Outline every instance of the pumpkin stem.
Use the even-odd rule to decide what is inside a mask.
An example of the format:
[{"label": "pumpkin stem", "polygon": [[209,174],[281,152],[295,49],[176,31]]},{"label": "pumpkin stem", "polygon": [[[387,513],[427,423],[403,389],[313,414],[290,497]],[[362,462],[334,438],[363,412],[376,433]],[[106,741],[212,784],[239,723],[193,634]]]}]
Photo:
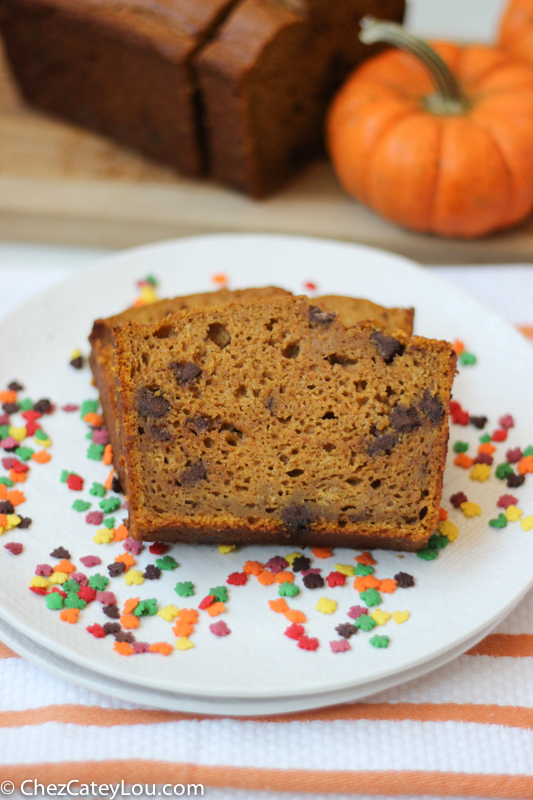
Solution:
[{"label": "pumpkin stem", "polygon": [[361,21],[360,40],[367,45],[383,42],[391,44],[413,55],[425,65],[435,86],[436,93],[426,98],[426,107],[434,113],[444,115],[463,113],[467,107],[467,102],[462,93],[457,80],[444,61],[439,55],[428,43],[406,31],[404,27],[396,23],[379,21],[370,16],[366,16]]}]

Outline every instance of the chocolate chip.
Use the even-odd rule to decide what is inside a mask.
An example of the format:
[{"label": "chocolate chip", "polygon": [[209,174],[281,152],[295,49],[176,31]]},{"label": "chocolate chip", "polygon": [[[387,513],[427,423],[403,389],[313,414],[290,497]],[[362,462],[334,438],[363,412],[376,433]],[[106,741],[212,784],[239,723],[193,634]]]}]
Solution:
[{"label": "chocolate chip", "polygon": [[84,359],[82,356],[78,356],[70,361],[70,365],[74,368],[78,370],[82,369],[84,365]]},{"label": "chocolate chip", "polygon": [[116,562],[109,564],[107,568],[110,576],[111,577],[116,577],[126,571],[126,565],[122,562]]},{"label": "chocolate chip", "polygon": [[187,425],[193,429],[197,434],[202,434],[206,432],[212,428],[212,422],[209,417],[205,417],[201,415],[197,415],[196,417],[192,418],[187,418],[186,421]]},{"label": "chocolate chip", "polygon": [[307,589],[311,589],[320,588],[324,586],[324,580],[322,576],[318,574],[312,573],[307,575],[303,578],[303,582]]},{"label": "chocolate chip", "polygon": [[166,428],[160,427],[156,425],[151,425],[149,428],[150,435],[158,441],[167,442],[172,441],[172,435]]},{"label": "chocolate chip", "polygon": [[310,306],[308,312],[308,317],[310,321],[315,324],[324,325],[328,325],[332,323],[336,318],[335,312],[324,310],[318,307],[314,306]]},{"label": "chocolate chip", "polygon": [[51,413],[52,409],[52,405],[49,399],[43,398],[36,402],[33,407],[33,410],[38,412],[42,414],[46,414]]},{"label": "chocolate chip", "polygon": [[409,574],[404,572],[400,572],[394,575],[394,580],[396,580],[398,588],[408,588],[415,585],[414,577]]},{"label": "chocolate chip", "polygon": [[121,485],[120,480],[117,476],[113,476],[111,490],[112,488],[112,492],[117,493],[122,493],[122,489]]},{"label": "chocolate chip", "polygon": [[14,514],[14,507],[10,501],[6,500],[2,501],[0,501],[0,514]]},{"label": "chocolate chip", "polygon": [[9,414],[13,414],[18,412],[20,410],[20,406],[17,402],[11,403],[7,403],[7,402],[2,404],[2,407],[5,413]]},{"label": "chocolate chip", "polygon": [[15,380],[8,384],[8,389],[11,391],[21,391],[25,388],[19,382]]},{"label": "chocolate chip", "polygon": [[161,396],[157,396],[147,388],[143,387],[137,394],[137,408],[140,415],[145,417],[160,418],[169,413],[170,405],[166,399]]},{"label": "chocolate chip", "polygon": [[309,558],[305,556],[296,556],[293,560],[292,564],[292,568],[293,572],[300,572],[308,570],[310,568],[311,562]]},{"label": "chocolate chip", "polygon": [[397,444],[398,440],[397,436],[393,434],[385,434],[375,438],[368,448],[367,452],[371,457],[389,450],[393,448]]},{"label": "chocolate chip", "polygon": [[199,463],[190,467],[183,472],[180,477],[179,482],[181,485],[190,486],[207,478],[207,472],[203,463],[199,461]]},{"label": "chocolate chip", "polygon": [[461,491],[454,494],[450,497],[450,501],[455,508],[459,508],[461,504],[468,501],[467,497],[464,492]]},{"label": "chocolate chip", "polygon": [[281,517],[286,527],[292,530],[304,530],[310,527],[314,516],[311,513],[306,507],[299,505],[291,505],[282,509],[281,513]]},{"label": "chocolate chip", "polygon": [[487,423],[488,419],[486,416],[470,416],[469,421],[472,425],[478,429],[483,429]]},{"label": "chocolate chip", "polygon": [[32,522],[32,519],[27,517],[22,517],[20,522],[18,526],[17,527],[21,529],[28,529]]},{"label": "chocolate chip", "polygon": [[160,568],[153,564],[149,564],[146,568],[145,572],[143,574],[144,579],[156,579],[160,578],[161,572]]},{"label": "chocolate chip", "polygon": [[183,387],[188,386],[196,380],[201,375],[202,371],[200,367],[191,362],[179,364],[175,362],[171,362],[169,366],[175,374],[179,386]]},{"label": "chocolate chip", "polygon": [[70,559],[71,555],[69,551],[61,546],[52,551],[50,554],[51,557],[59,559]]},{"label": "chocolate chip", "polygon": [[103,628],[106,634],[111,634],[115,635],[121,631],[121,627],[119,623],[118,623],[109,622],[104,624]]},{"label": "chocolate chip", "polygon": [[420,427],[421,421],[418,413],[415,407],[403,408],[397,405],[392,411],[390,417],[390,425],[396,430],[401,433],[410,433]]},{"label": "chocolate chip", "polygon": [[349,639],[353,635],[357,634],[358,630],[356,626],[350,623],[341,623],[334,629],[342,638]]},{"label": "chocolate chip", "polygon": [[129,631],[127,632],[121,630],[114,634],[116,642],[121,642],[134,643],[135,639],[134,635]]},{"label": "chocolate chip", "polygon": [[120,611],[118,605],[112,604],[113,605],[104,606],[102,610],[105,615],[112,619],[120,619]]},{"label": "chocolate chip", "polygon": [[371,336],[371,340],[377,345],[380,355],[386,363],[391,363],[396,355],[401,355],[405,349],[405,345],[404,345],[394,337],[387,336],[379,331],[374,331]]},{"label": "chocolate chip", "polygon": [[525,475],[520,475],[512,474],[507,477],[507,486],[510,488],[516,488],[522,485],[525,481]]},{"label": "chocolate chip", "polygon": [[432,396],[428,390],[426,390],[422,399],[418,404],[419,409],[430,422],[434,425],[440,424],[444,415],[444,407],[438,395]]},{"label": "chocolate chip", "polygon": [[275,398],[271,395],[265,400],[264,404],[267,409],[271,415],[272,416],[276,416],[274,412],[275,402],[276,402]]}]

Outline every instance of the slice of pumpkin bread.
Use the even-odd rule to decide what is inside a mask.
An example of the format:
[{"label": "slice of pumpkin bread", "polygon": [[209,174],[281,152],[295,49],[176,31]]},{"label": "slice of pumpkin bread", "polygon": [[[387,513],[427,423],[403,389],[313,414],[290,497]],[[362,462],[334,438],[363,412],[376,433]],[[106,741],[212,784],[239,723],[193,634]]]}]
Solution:
[{"label": "slice of pumpkin bread", "polygon": [[119,413],[129,493],[129,534],[136,539],[213,543],[283,543],[415,550],[424,546],[437,524],[447,446],[449,399],[457,359],[449,343],[402,335],[389,336],[379,324],[366,321],[348,330],[334,313],[312,305],[305,296],[251,300],[205,310],[184,311],[153,325],[130,324],[113,330]]}]

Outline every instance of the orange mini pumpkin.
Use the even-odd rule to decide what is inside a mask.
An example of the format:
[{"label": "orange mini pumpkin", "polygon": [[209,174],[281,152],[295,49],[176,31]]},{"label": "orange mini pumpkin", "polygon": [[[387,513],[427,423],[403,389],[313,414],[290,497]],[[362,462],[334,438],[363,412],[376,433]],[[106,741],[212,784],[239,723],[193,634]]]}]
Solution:
[{"label": "orange mini pumpkin", "polygon": [[499,40],[502,47],[512,56],[533,66],[533,0],[511,0],[502,19]]},{"label": "orange mini pumpkin", "polygon": [[390,49],[365,62],[348,80],[334,99],[327,122],[327,144],[337,176],[347,192],[384,217],[409,229],[451,237],[475,237],[515,224],[528,216],[533,208],[533,70],[510,60],[500,49],[487,46],[461,46],[450,43],[434,43],[433,48],[395,24],[364,20],[360,38],[367,43],[386,41],[406,50]]}]

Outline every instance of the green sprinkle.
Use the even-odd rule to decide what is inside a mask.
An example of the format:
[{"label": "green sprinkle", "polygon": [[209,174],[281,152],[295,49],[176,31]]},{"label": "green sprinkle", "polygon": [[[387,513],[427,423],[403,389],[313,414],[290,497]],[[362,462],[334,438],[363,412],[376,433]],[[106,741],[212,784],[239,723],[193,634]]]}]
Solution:
[{"label": "green sprinkle", "polygon": [[533,446],[531,445],[530,444],[523,452],[523,457],[532,456],[533,456]]},{"label": "green sprinkle", "polygon": [[23,446],[18,446],[15,451],[16,455],[24,461],[29,460],[35,451],[29,447]]},{"label": "green sprinkle", "polygon": [[375,635],[368,640],[372,646],[379,648],[384,648],[388,647],[390,639],[387,635]]},{"label": "green sprinkle", "polygon": [[179,566],[178,562],[176,562],[174,558],[168,555],[163,556],[163,557],[156,559],[156,565],[162,570],[173,570]]},{"label": "green sprinkle", "polygon": [[374,568],[371,566],[358,563],[355,568],[354,574],[358,576],[367,576],[374,573]]},{"label": "green sprinkle", "polygon": [[91,428],[87,433],[85,437],[85,438],[91,440],[92,442],[93,436],[93,431]]},{"label": "green sprinkle", "polygon": [[64,604],[64,600],[62,596],[59,592],[53,592],[45,596],[45,601],[48,609],[53,610],[59,610],[63,608]]},{"label": "green sprinkle", "polygon": [[300,593],[300,589],[296,584],[292,583],[285,582],[279,586],[278,595],[282,597],[293,597]]},{"label": "green sprinkle", "polygon": [[462,366],[475,365],[477,362],[477,357],[473,354],[463,350],[459,357],[459,362]]},{"label": "green sprinkle", "polygon": [[148,275],[145,279],[146,282],[151,284],[153,287],[157,287],[157,279],[153,276],[152,275]]},{"label": "green sprinkle", "polygon": [[360,593],[360,597],[365,603],[369,607],[379,605],[382,601],[382,597],[376,589],[370,588],[365,591]]},{"label": "green sprinkle", "polygon": [[46,441],[49,437],[40,427],[35,433],[35,438],[41,441]]},{"label": "green sprinkle", "polygon": [[109,578],[100,574],[101,573],[97,573],[89,578],[89,586],[94,589],[98,591],[103,591],[109,582]]},{"label": "green sprinkle", "polygon": [[82,512],[87,510],[92,506],[91,502],[85,501],[78,499],[73,502],[72,507],[75,511]]},{"label": "green sprinkle", "polygon": [[489,525],[494,528],[505,528],[508,522],[507,519],[503,513],[499,513],[498,517],[494,519],[489,520]]},{"label": "green sprinkle", "polygon": [[221,602],[226,602],[228,598],[228,591],[226,586],[220,586],[216,587],[213,587],[209,589],[208,595],[215,595],[216,601]]},{"label": "green sprinkle", "polygon": [[72,608],[83,609],[87,604],[87,602],[78,596],[76,592],[69,592],[65,600],[65,608]]},{"label": "green sprinkle", "polygon": [[442,549],[449,545],[449,539],[445,536],[441,535],[435,532],[430,538],[428,542],[428,548],[435,549]]},{"label": "green sprinkle", "polygon": [[95,413],[98,408],[98,400],[85,400],[82,404],[80,412],[80,416],[82,419],[88,413]]},{"label": "green sprinkle", "polygon": [[508,462],[503,462],[496,467],[495,473],[496,477],[501,480],[505,480],[508,476],[514,474],[514,470],[513,469]]},{"label": "green sprinkle", "polygon": [[470,445],[466,442],[460,441],[456,441],[453,446],[453,449],[455,453],[463,453],[467,451]]},{"label": "green sprinkle", "polygon": [[354,620],[354,625],[362,630],[367,632],[373,629],[377,625],[376,621],[369,616],[364,614]]},{"label": "green sprinkle", "polygon": [[14,484],[13,480],[7,477],[2,476],[4,477],[0,477],[0,484],[4,484],[8,487],[12,487]]},{"label": "green sprinkle", "polygon": [[185,597],[193,596],[195,592],[194,589],[194,584],[189,581],[184,582],[178,582],[174,588],[176,593],[180,596]]},{"label": "green sprinkle", "polygon": [[99,507],[103,510],[106,515],[113,512],[120,508],[121,504],[121,499],[115,496],[113,497],[107,498],[99,502]]},{"label": "green sprinkle", "polygon": [[11,426],[5,425],[1,425],[0,428],[0,439],[4,439],[8,437],[9,435],[9,427]]},{"label": "green sprinkle", "polygon": [[68,479],[69,474],[72,474],[67,470],[62,470],[61,472],[60,481],[66,483]]},{"label": "green sprinkle", "polygon": [[97,461],[100,461],[103,455],[104,451],[104,445],[100,444],[95,444],[93,441],[89,446],[87,453],[87,458]]},{"label": "green sprinkle", "polygon": [[110,517],[108,518],[103,520],[103,525],[108,529],[114,529],[115,519],[114,517]]},{"label": "green sprinkle", "polygon": [[427,560],[428,561],[436,559],[438,557],[439,553],[438,549],[433,549],[428,547],[421,550],[417,552],[416,556],[423,560]]},{"label": "green sprinkle", "polygon": [[76,593],[80,589],[80,584],[71,578],[70,578],[61,587],[63,591]]},{"label": "green sprinkle", "polygon": [[491,437],[489,433],[485,433],[485,434],[480,435],[479,440],[480,443],[488,443],[491,441]]},{"label": "green sprinkle", "polygon": [[90,494],[94,496],[105,497],[106,493],[106,490],[103,484],[97,482],[93,482],[91,489],[89,491]]},{"label": "green sprinkle", "polygon": [[21,410],[24,411],[32,410],[34,405],[32,401],[28,398],[26,398],[18,402]]},{"label": "green sprinkle", "polygon": [[153,598],[149,599],[140,601],[135,609],[134,608],[133,614],[138,617],[147,615],[148,616],[155,615],[157,612],[157,599]]}]

